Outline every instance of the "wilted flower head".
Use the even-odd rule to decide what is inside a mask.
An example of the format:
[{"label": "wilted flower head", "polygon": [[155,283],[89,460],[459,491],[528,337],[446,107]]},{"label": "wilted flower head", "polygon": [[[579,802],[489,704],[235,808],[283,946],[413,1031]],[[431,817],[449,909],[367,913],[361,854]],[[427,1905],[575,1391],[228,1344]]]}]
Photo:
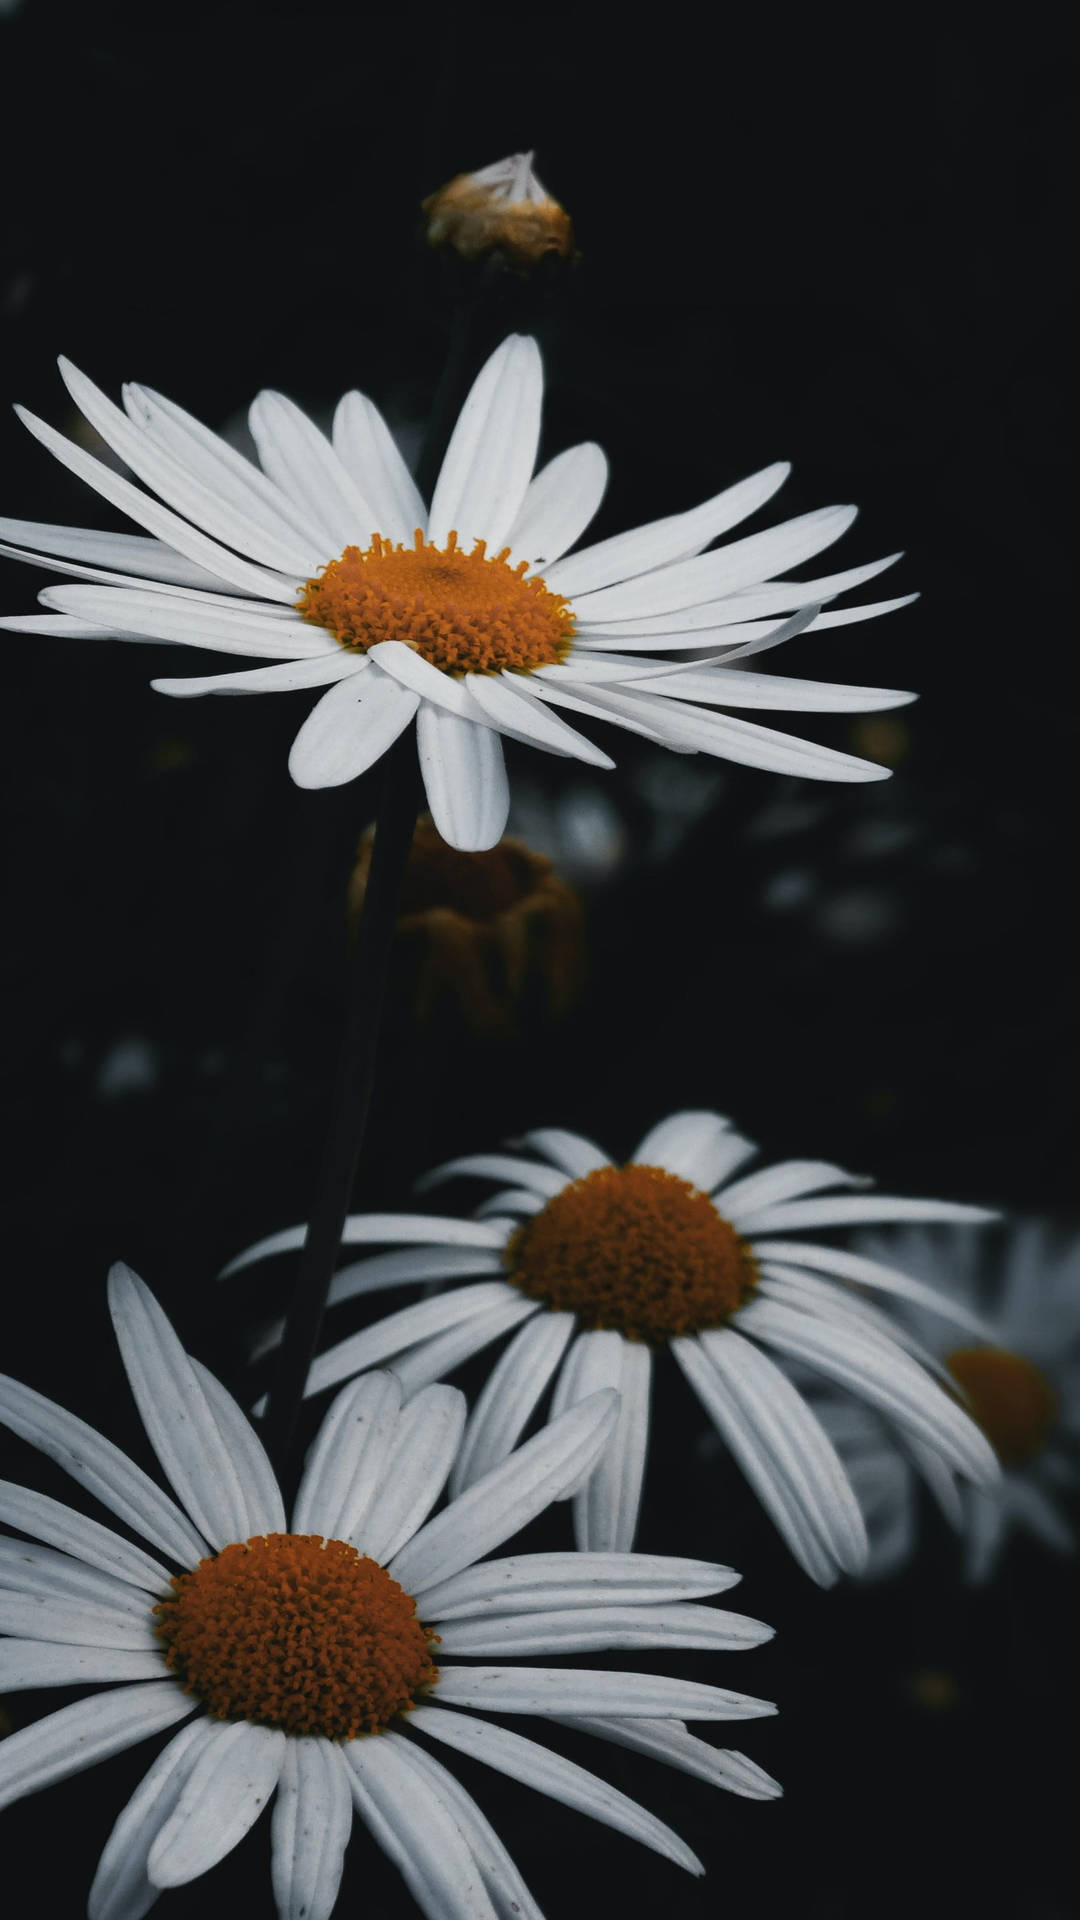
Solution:
[{"label": "wilted flower head", "polygon": [[499,251],[516,267],[531,267],[547,256],[569,257],[573,251],[573,233],[569,215],[540,183],[532,164],[534,153],[516,153],[481,169],[457,175],[422,202],[428,240],[434,247],[448,246],[467,260]]}]

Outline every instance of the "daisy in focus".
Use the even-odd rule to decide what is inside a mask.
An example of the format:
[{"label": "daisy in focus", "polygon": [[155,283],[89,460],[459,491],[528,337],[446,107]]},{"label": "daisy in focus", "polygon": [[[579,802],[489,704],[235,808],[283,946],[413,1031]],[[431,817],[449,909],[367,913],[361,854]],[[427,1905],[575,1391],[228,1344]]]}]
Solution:
[{"label": "daisy in focus", "polygon": [[125,386],[123,411],[66,360],[60,370],[78,408],[147,492],[21,408],[26,427],[62,463],[146,531],[142,536],[0,519],[0,551],[75,578],[38,595],[46,613],[0,620],[10,631],[171,643],[257,659],[246,669],[153,681],[170,696],[324,688],[293,743],[289,765],[296,784],[315,789],[353,781],[414,723],[428,806],[441,835],[460,850],[486,850],[502,836],[510,803],[501,736],[601,768],[615,763],[561,713],[616,725],[680,753],[702,752],[764,769],[830,781],[887,778],[888,769],[714,709],[864,712],[905,704],[913,694],[779,677],[745,669],[746,658],[804,631],[872,617],[916,596],[821,613],[821,604],[875,577],[900,555],[802,582],[779,578],[833,545],[856,518],[854,507],[825,507],[707,552],[709,545],[768,502],[790,470],[778,462],[696,507],[567,555],[599,508],[608,464],[593,442],[565,450],[536,474],[543,377],[535,340],[511,335],[481,369],[453,431],[430,504],[425,505],[378,409],[358,391],[340,400],[330,440],[283,394],[261,392],[249,412],[259,468],[173,403],[144,386]]},{"label": "daisy in focus", "polygon": [[[959,1341],[915,1299],[901,1305],[909,1329],[932,1352],[993,1447],[1003,1469],[999,1484],[985,1489],[960,1486],[943,1462],[886,1419],[825,1400],[820,1413],[848,1468],[866,1516],[872,1546],[867,1573],[880,1578],[899,1570],[915,1552],[919,1530],[920,1482],[925,1484],[962,1539],[967,1578],[978,1583],[992,1576],[1011,1533],[1025,1533],[1056,1553],[1075,1553],[1078,1538],[1065,1503],[1080,1485],[1080,1246],[1062,1242],[1043,1221],[1009,1225],[996,1253],[965,1229],[905,1230],[889,1250],[902,1265],[953,1303],[982,1318],[983,1339]],[[875,1235],[859,1235],[858,1257],[881,1259],[884,1247]]]},{"label": "daisy in focus", "polygon": [[0,1376],[0,1420],[55,1461],[148,1544],[145,1548],[56,1500],[0,1481],[0,1520],[29,1538],[0,1538],[0,1692],[114,1682],[0,1742],[0,1807],[154,1735],[176,1729],[120,1815],[102,1855],[89,1900],[90,1920],[137,1920],[165,1889],[190,1882],[224,1858],[274,1798],[270,1838],[273,1891],[281,1920],[323,1920],[333,1911],[355,1815],[400,1869],[422,1911],[436,1920],[539,1919],[539,1909],[478,1806],[416,1734],[478,1760],[638,1840],[696,1874],[702,1865],[673,1831],[603,1780],[551,1750],[466,1710],[546,1716],[652,1756],[749,1798],[775,1798],[777,1784],[742,1755],[716,1749],[687,1731],[683,1717],[720,1721],[772,1714],[772,1704],[703,1684],[646,1674],[505,1663],[508,1658],[653,1647],[742,1650],[772,1637],[764,1624],[698,1603],[738,1581],[727,1567],[667,1557],[543,1553],[480,1561],[589,1469],[616,1416],[616,1395],[599,1391],[535,1437],[432,1519],[463,1432],[464,1399],[456,1389],[433,1385],[403,1406],[400,1382],[384,1372],[357,1379],[335,1399],[309,1451],[290,1522],[263,1446],[233,1398],[182,1346],[151,1292],[123,1265],[110,1274],[109,1303],[132,1394],[175,1501],[106,1438],[33,1390]]},{"label": "daisy in focus", "polygon": [[[410,1281],[468,1280],[374,1323],[316,1357],[306,1391],[314,1394],[371,1365],[389,1364],[408,1396],[504,1334],[514,1332],[471,1413],[450,1485],[459,1493],[506,1458],[550,1384],[553,1416],[604,1386],[619,1389],[620,1414],[594,1473],[574,1492],[575,1535],[582,1551],[627,1551],[633,1544],[646,1462],[653,1358],[669,1350],[801,1566],[822,1586],[864,1566],[868,1543],[860,1509],[835,1449],[782,1364],[805,1366],[885,1412],[953,1471],[985,1486],[998,1478],[995,1455],[980,1430],[926,1368],[922,1348],[906,1329],[864,1298],[862,1288],[910,1300],[971,1327],[981,1323],[896,1266],[792,1236],[799,1230],[893,1221],[980,1221],[995,1217],[969,1205],[831,1190],[873,1184],[822,1161],[790,1161],[734,1178],[757,1150],[720,1115],[694,1111],[675,1114],[650,1131],[624,1166],[575,1133],[546,1127],[524,1136],[525,1154],[477,1154],[454,1160],[425,1177],[422,1188],[464,1175],[511,1182],[466,1219],[405,1214],[357,1215],[346,1221],[345,1243],[399,1246],[345,1267],[333,1279],[330,1304]],[[225,1274],[304,1243],[303,1225],[271,1235],[230,1262]]]}]

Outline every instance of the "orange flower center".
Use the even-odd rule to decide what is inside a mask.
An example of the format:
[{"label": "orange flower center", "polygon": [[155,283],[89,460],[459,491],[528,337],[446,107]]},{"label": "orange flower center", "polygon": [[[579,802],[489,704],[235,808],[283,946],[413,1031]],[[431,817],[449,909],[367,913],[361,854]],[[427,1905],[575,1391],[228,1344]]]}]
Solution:
[{"label": "orange flower center", "polygon": [[415,1702],[414,1696],[439,1678],[429,1653],[432,1640],[418,1620],[414,1601],[382,1567],[345,1542],[308,1535],[274,1534],[231,1545],[171,1581],[174,1596],[158,1604],[156,1631],[166,1646],[166,1663],[212,1717],[223,1720],[246,1719],[297,1735],[315,1735],[345,1741],[378,1731]]},{"label": "orange flower center", "polygon": [[971,1414],[990,1441],[1004,1466],[1020,1465],[1041,1451],[1058,1409],[1054,1389],[1039,1368],[1023,1356],[993,1347],[959,1349],[946,1356],[945,1364],[966,1394]]},{"label": "orange flower center", "polygon": [[297,605],[304,619],[327,629],[344,647],[359,651],[390,639],[403,642],[442,671],[459,677],[469,672],[527,671],[565,659],[574,631],[574,619],[567,598],[549,591],[541,578],[524,579],[527,562],[508,565],[509,547],[488,560],[484,540],[477,540],[470,554],[458,549],[456,531],[449,532],[445,549],[426,544],[418,528],[411,549],[391,543],[375,533],[368,549],[351,546],[308,581]]},{"label": "orange flower center", "polygon": [[702,1191],[660,1168],[635,1164],[601,1168],[570,1184],[510,1237],[505,1256],[511,1281],[553,1310],[573,1310],[584,1328],[609,1328],[650,1344],[724,1324],[752,1292],[758,1275],[750,1250]]}]

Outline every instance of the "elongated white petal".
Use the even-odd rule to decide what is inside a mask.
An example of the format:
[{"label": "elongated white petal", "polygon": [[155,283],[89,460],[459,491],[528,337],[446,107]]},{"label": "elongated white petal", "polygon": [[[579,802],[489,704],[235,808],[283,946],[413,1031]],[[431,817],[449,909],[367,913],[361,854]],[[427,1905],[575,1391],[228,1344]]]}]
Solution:
[{"label": "elongated white petal", "polygon": [[427,1523],[390,1563],[389,1572],[414,1595],[468,1566],[516,1532],[544,1508],[598,1456],[610,1434],[617,1411],[616,1396],[608,1390],[591,1396],[540,1432]]},{"label": "elongated white petal", "polygon": [[[573,1340],[555,1384],[548,1419],[554,1419],[591,1394],[611,1386],[611,1381],[621,1373],[621,1350],[625,1336],[612,1329],[580,1331]],[[591,1463],[576,1481],[570,1483],[559,1497],[568,1499],[579,1492],[593,1469]]]},{"label": "elongated white petal", "polygon": [[267,519],[265,512],[254,514],[218,490],[187,460],[181,459],[150,434],[142,431],[63,355],[58,362],[62,377],[77,406],[126,465],[167,503],[217,540],[276,570],[308,577],[321,557],[299,541],[288,527]]},{"label": "elongated white petal", "polygon": [[540,1312],[531,1318],[519,1331],[494,1367],[477,1399],[452,1469],[451,1492],[454,1497],[505,1459],[514,1448],[558,1366],[575,1326],[573,1313]]},{"label": "elongated white petal", "polygon": [[312,1395],[355,1373],[377,1365],[421,1341],[519,1296],[504,1281],[478,1281],[409,1306],[350,1336],[317,1356],[311,1367],[305,1392]]},{"label": "elongated white petal", "polygon": [[66,615],[42,615],[6,616],[0,618],[0,630],[35,635],[97,641],[117,639],[138,642],[142,636],[119,634],[114,627],[104,627]]},{"label": "elongated white petal", "polygon": [[382,1288],[429,1280],[500,1275],[505,1272],[502,1255],[491,1249],[434,1246],[426,1248],[409,1248],[369,1257],[340,1269],[333,1278],[328,1299],[330,1306]]},{"label": "elongated white petal", "polygon": [[[342,1245],[373,1244],[398,1242],[421,1245],[473,1247],[486,1250],[499,1249],[505,1244],[506,1230],[491,1224],[443,1216],[426,1216],[418,1214],[356,1214],[347,1217],[342,1234]],[[246,1249],[223,1268],[220,1277],[225,1278],[262,1259],[278,1253],[298,1250],[304,1245],[307,1224],[299,1224],[268,1236]]]},{"label": "elongated white petal", "polygon": [[764,1207],[742,1216],[741,1231],[756,1233],[784,1232],[805,1227],[844,1227],[861,1224],[906,1221],[982,1223],[998,1218],[993,1210],[952,1202],[895,1197],[875,1193],[865,1197],[845,1196],[801,1200]]},{"label": "elongated white petal", "polygon": [[338,403],[333,422],[333,449],[378,516],[379,532],[396,542],[410,544],[416,529],[426,529],[427,510],[404,460],[378,408],[366,395],[354,390],[346,393]]},{"label": "elongated white petal", "polygon": [[462,680],[440,669],[403,641],[386,640],[370,646],[365,657],[402,684],[420,696],[422,701],[444,708],[447,713],[462,719],[489,725],[484,711],[471,696]]},{"label": "elongated white petal", "polygon": [[742,1215],[790,1198],[799,1197],[827,1186],[864,1187],[873,1183],[867,1177],[854,1175],[831,1163],[812,1160],[790,1160],[762,1169],[713,1194],[714,1202],[725,1217],[738,1227]]},{"label": "elongated white petal", "polygon": [[563,707],[597,721],[603,721],[667,747],[669,751],[681,752],[685,750],[678,745],[672,746],[659,724],[652,724],[633,695],[624,694],[616,687],[608,685],[600,687],[580,681],[573,684],[573,691],[565,682],[553,684],[551,680],[534,673],[531,679],[530,691],[546,704]]},{"label": "elongated white petal", "polygon": [[493,727],[448,713],[445,708],[423,700],[417,715],[417,748],[427,803],[437,830],[448,844],[462,851],[482,851],[493,847],[503,835],[509,813],[510,795],[501,740]]},{"label": "elongated white petal", "polygon": [[775,1704],[701,1683],[636,1672],[601,1672],[576,1668],[480,1666],[469,1668],[440,1664],[437,1702],[475,1708],[492,1713],[571,1714],[698,1719],[743,1719],[775,1714]]},{"label": "elongated white petal", "polygon": [[353,1803],[347,1767],[337,1743],[321,1738],[296,1737],[288,1739],[272,1813],[271,1838],[271,1877],[279,1920],[330,1920],[341,1881],[345,1851],[353,1823]]},{"label": "elongated white petal", "polygon": [[110,626],[122,633],[214,651],[287,660],[326,655],[327,633],[301,620],[271,612],[265,616],[257,605],[246,611],[138,587],[116,587],[78,584],[46,588],[39,597],[42,604],[98,625]]},{"label": "elongated white petal", "polygon": [[150,682],[155,691],[174,697],[189,698],[212,694],[254,694],[283,691],[327,685],[361,671],[367,663],[338,649],[335,653],[299,660],[281,661],[269,666],[212,675],[158,678]]},{"label": "elongated white petal", "polygon": [[746,1417],[697,1338],[681,1337],[671,1340],[670,1349],[710,1417],[798,1562],[817,1584],[826,1587],[835,1583],[838,1571],[834,1557],[823,1542],[815,1504],[808,1508],[802,1488],[776,1459],[763,1436]]},{"label": "elongated white petal", "polygon": [[426,1777],[459,1831],[481,1874],[485,1888],[493,1900],[500,1920],[545,1920],[543,1915],[507,1850],[476,1803],[449,1771],[418,1742],[410,1742],[411,1763]]},{"label": "elongated white petal", "polygon": [[952,1392],[955,1384],[945,1367],[908,1327],[891,1315],[842,1286],[797,1268],[770,1261],[759,1265],[760,1296],[821,1317],[857,1327],[889,1348],[899,1346]]},{"label": "elongated white petal", "polygon": [[549,712],[542,700],[530,697],[525,674],[505,672],[500,674],[467,673],[464,680],[468,691],[485,711],[491,723],[501,731],[535,746],[583,761],[587,764],[611,770],[615,763],[584,736]]},{"label": "elongated white petal", "polygon": [[218,1723],[200,1716],[175,1735],[149,1768],[117,1820],[100,1859],[88,1902],[88,1920],[141,1920],[158,1899],[158,1889],[152,1886],[146,1874],[147,1856],[163,1825],[170,1817],[197,1760],[218,1731]]},{"label": "elongated white petal", "polygon": [[610,1156],[594,1143],[580,1135],[561,1128],[541,1128],[532,1130],[510,1144],[531,1148],[544,1156],[574,1179],[611,1164]]},{"label": "elongated white petal", "polygon": [[540,356],[534,339],[513,334],[491,355],[470,390],[452,434],[434,491],[429,518],[429,540],[442,548],[451,530],[457,530],[461,544],[468,549],[476,539],[484,539],[492,550],[501,545],[518,517],[534,467],[539,436],[542,378]]},{"label": "elongated white petal", "polygon": [[352,1528],[349,1537],[359,1550],[381,1564],[387,1563],[414,1534],[427,1517],[445,1486],[465,1423],[466,1405],[462,1392],[450,1386],[432,1384],[421,1391],[396,1415],[380,1481],[364,1520]]},{"label": "elongated white petal", "polygon": [[70,1645],[145,1651],[153,1652],[160,1647],[153,1634],[153,1623],[149,1598],[143,1618],[137,1619],[125,1610],[111,1608],[98,1601],[10,1589],[0,1584],[0,1633]]},{"label": "elongated white petal", "polygon": [[403,1394],[408,1398],[430,1383],[441,1380],[486,1346],[541,1311],[540,1303],[517,1293],[515,1298],[507,1297],[488,1310],[410,1349],[408,1353],[394,1359],[393,1368],[402,1385]]},{"label": "elongated white petal", "polygon": [[121,1262],[110,1270],[108,1285],[109,1306],[128,1380],[150,1442],[170,1484],[207,1539],[218,1549],[231,1541],[245,1540],[261,1528],[251,1521],[259,1506],[250,1507],[237,1465],[192,1364],[168,1320],[145,1284]]},{"label": "elongated white petal", "polygon": [[148,1856],[146,1873],[154,1886],[164,1888],[186,1884],[216,1864],[239,1843],[263,1810],[276,1788],[284,1762],[287,1737],[281,1730],[245,1722],[222,1725],[218,1738],[208,1741],[194,1763],[174,1809],[157,1834]]},{"label": "elongated white petal", "polygon": [[[892,599],[843,610],[817,611],[803,629],[808,632],[853,624],[879,617],[913,604],[920,597],[917,592]],[[725,667],[774,647],[787,637],[767,622],[753,622],[727,629],[728,636],[740,635],[743,643],[728,652],[722,663]]]},{"label": "elongated white petal", "polygon": [[608,1445],[586,1483],[574,1496],[574,1524],[576,1545],[583,1551],[630,1551],[637,1526],[648,1441],[652,1364],[651,1350],[642,1343],[623,1339],[614,1347],[605,1349],[613,1361],[612,1372],[603,1384],[613,1386],[620,1394],[619,1416]]},{"label": "elongated white petal", "polygon": [[319,788],[343,784],[359,776],[386,752],[412,720],[419,704],[419,697],[385,674],[368,671],[335,684],[321,698],[295,738],[289,757],[289,772],[299,787]]},{"label": "elongated white petal", "polygon": [[571,1727],[648,1755],[691,1775],[748,1798],[769,1799],[779,1797],[783,1790],[765,1771],[736,1751],[716,1748],[688,1731],[681,1721],[653,1719],[641,1720],[570,1716],[555,1716]]},{"label": "elongated white petal", "polygon": [[622,698],[631,699],[662,733],[666,744],[690,748],[746,765],[807,778],[852,781],[880,780],[889,777],[889,769],[801,738],[702,708],[664,701],[643,691],[637,694],[626,692]]},{"label": "elongated white petal", "polygon": [[978,1482],[991,1485],[998,1477],[997,1458],[977,1427],[949,1395],[899,1349],[890,1352],[881,1342],[853,1329],[821,1321],[772,1301],[752,1300],[739,1313],[740,1330],[802,1360],[830,1378],[846,1384],[938,1450],[948,1463]]},{"label": "elongated white petal", "polygon": [[509,1180],[545,1198],[555,1197],[569,1182],[569,1176],[548,1166],[507,1154],[493,1153],[462,1156],[442,1164],[419,1177],[415,1183],[416,1191],[425,1192],[454,1178],[469,1176],[500,1180]]},{"label": "elongated white petal", "polygon": [[224,583],[219,575],[189,560],[163,541],[144,536],[0,517],[0,537],[16,546],[129,575],[184,586],[213,588]]},{"label": "elongated white petal", "polygon": [[86,1768],[191,1715],[194,1705],[175,1680],[156,1682],[142,1682],[86,1698],[8,1735],[0,1744],[0,1808]]},{"label": "elongated white petal", "polygon": [[705,1871],[695,1855],[670,1828],[594,1774],[533,1741],[504,1728],[435,1706],[420,1706],[410,1717],[410,1722],[422,1732],[579,1811],[639,1841],[697,1875]]},{"label": "elongated white petal", "polygon": [[157,1594],[167,1588],[170,1575],[161,1563],[108,1528],[49,1497],[6,1481],[0,1481],[0,1521],[51,1545],[89,1567],[98,1568],[130,1588]]},{"label": "elongated white petal", "polygon": [[0,1688],[4,1693],[57,1686],[67,1687],[93,1683],[160,1680],[165,1673],[164,1656],[159,1645],[154,1650],[75,1643],[43,1638],[4,1637],[0,1642]]},{"label": "elongated white petal", "polygon": [[15,408],[24,425],[60,462],[149,532],[164,539],[169,546],[228,585],[272,601],[294,604],[304,579],[291,579],[242,559],[118,475],[25,409]]},{"label": "elongated white petal", "polygon": [[[806,582],[778,581],[745,587],[723,597],[681,609],[675,619],[667,612],[643,617],[631,615],[599,624],[612,635],[611,645],[622,645],[630,635],[659,634],[673,628],[689,630],[740,624],[793,609],[820,604],[842,592],[868,581],[904,556],[898,552],[881,560]],[[853,616],[863,613],[864,609],[851,609]]]},{"label": "elongated white petal", "polygon": [[646,1607],[718,1594],[737,1584],[741,1576],[729,1567],[704,1561],[638,1553],[549,1552],[510,1556],[475,1565],[416,1593],[425,1618],[437,1622],[465,1617],[597,1605]]},{"label": "elongated white petal", "polygon": [[647,683],[651,694],[727,707],[769,709],[788,711],[855,712],[882,711],[909,704],[918,697],[914,693],[892,689],[787,678],[778,675],[741,672],[724,666],[667,676],[650,676]]},{"label": "elongated white petal", "polygon": [[400,1384],[392,1374],[378,1371],[355,1380],[335,1398],[308,1453],[292,1516],[292,1531],[341,1538],[343,1525],[350,1519],[355,1527],[361,1524],[381,1482],[383,1467],[401,1404]]},{"label": "elongated white petal", "polygon": [[429,1920],[500,1920],[485,1888],[483,1876],[462,1832],[408,1740],[391,1730],[379,1737],[348,1743],[343,1749],[356,1808],[373,1838],[399,1869],[415,1901]]},{"label": "elongated white petal", "polygon": [[326,534],[331,550],[329,557],[336,557],[350,544],[363,549],[370,546],[372,535],[380,531],[378,513],[320,430],[294,402],[281,393],[266,389],[257,396],[249,411],[249,423],[263,469],[288,497],[298,503]]},{"label": "elongated white petal", "polygon": [[638,1144],[631,1157],[633,1163],[658,1166],[706,1190],[716,1185],[716,1179],[711,1176],[712,1163],[719,1151],[724,1135],[731,1129],[731,1121],[724,1116],[707,1111],[688,1110],[673,1114],[651,1128]]},{"label": "elongated white petal", "polygon": [[275,1474],[261,1440],[239,1405],[210,1371],[193,1358],[191,1364],[204,1393],[222,1441],[236,1469],[242,1490],[248,1536],[285,1531],[287,1523],[281,1491]]},{"label": "elongated white petal", "polygon": [[790,473],[790,464],[781,462],[760,471],[687,512],[667,517],[600,542],[559,563],[545,577],[553,590],[574,597],[592,594],[615,583],[626,582],[701,552],[704,547],[747,517],[774,495]]},{"label": "elongated white petal", "polygon": [[137,1589],[126,1582],[87,1566],[65,1554],[37,1543],[0,1537],[0,1586],[9,1594],[33,1595],[64,1604],[89,1604],[90,1608],[101,1607],[144,1625],[149,1620],[152,1606],[167,1590],[167,1583],[163,1580],[153,1592]]},{"label": "elongated white petal", "polygon": [[760,1645],[772,1638],[774,1629],[746,1616],[691,1604],[654,1605],[649,1607],[597,1605],[515,1614],[488,1615],[439,1623],[440,1659],[446,1654],[494,1658],[651,1648],[737,1651]]},{"label": "elongated white petal", "polygon": [[544,572],[574,544],[597,512],[607,485],[608,467],[606,456],[596,443],[588,442],[565,450],[548,463],[530,482],[520,508],[507,536],[512,551],[511,564],[528,559],[531,570]]},{"label": "elongated white petal", "polygon": [[862,1255],[813,1243],[755,1238],[754,1256],[762,1261],[776,1259],[908,1299],[941,1317],[954,1322],[987,1341],[995,1338],[987,1323],[964,1303],[911,1276]]},{"label": "elongated white petal", "polygon": [[522,1188],[510,1188],[487,1197],[474,1211],[474,1217],[483,1219],[507,1215],[534,1216],[543,1210],[546,1203],[538,1194],[529,1192]]},{"label": "elongated white petal", "polygon": [[303,575],[309,578],[333,553],[327,550],[326,534],[315,519],[309,515],[250,460],[174,402],[151,389],[132,383],[123,387],[123,402],[132,419],[152,438],[179,457],[211,487],[281,537],[301,542],[298,551],[304,556]]},{"label": "elongated white petal", "polygon": [[608,622],[679,610],[729,593],[797,565],[835,542],[851,525],[858,511],[853,507],[823,508],[694,558],[683,560],[611,586],[574,595],[574,612],[584,624],[597,620]]},{"label": "elongated white petal", "polygon": [[181,1565],[192,1566],[208,1554],[207,1543],[179,1508],[141,1469],[109,1441],[62,1407],[12,1379],[0,1375],[0,1421],[52,1459],[129,1526]]}]

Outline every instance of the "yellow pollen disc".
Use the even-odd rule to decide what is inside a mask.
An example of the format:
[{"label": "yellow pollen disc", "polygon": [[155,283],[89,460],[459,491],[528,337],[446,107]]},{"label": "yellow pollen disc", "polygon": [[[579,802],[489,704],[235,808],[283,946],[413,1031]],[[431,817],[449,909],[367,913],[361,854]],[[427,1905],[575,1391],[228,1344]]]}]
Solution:
[{"label": "yellow pollen disc", "polygon": [[1028,1358],[1002,1349],[983,1347],[957,1350],[947,1355],[944,1363],[967,1395],[968,1408],[1005,1466],[1021,1465],[1041,1450],[1057,1412],[1057,1398],[1047,1377]]},{"label": "yellow pollen disc", "polygon": [[345,1542],[307,1535],[273,1534],[230,1545],[171,1582],[174,1596],[155,1607],[168,1665],[211,1716],[223,1720],[246,1719],[297,1735],[318,1735],[344,1742],[382,1729],[439,1676],[430,1656],[432,1640],[417,1618],[414,1601],[382,1567]]},{"label": "yellow pollen disc", "polygon": [[750,1250],[702,1191],[659,1168],[634,1164],[599,1169],[568,1185],[510,1237],[505,1256],[511,1281],[555,1311],[575,1311],[583,1328],[612,1328],[633,1339],[657,1345],[672,1337],[723,1325],[754,1289],[758,1275]]},{"label": "yellow pollen disc", "polygon": [[483,539],[467,554],[458,548],[456,531],[449,532],[445,548],[425,544],[422,532],[417,528],[412,549],[393,544],[375,533],[368,549],[352,546],[307,582],[297,606],[305,619],[328,630],[344,647],[361,652],[383,641],[401,641],[443,672],[459,676],[469,672],[525,671],[562,661],[568,653],[575,628],[567,598],[550,591],[539,577],[524,579],[527,562],[509,566],[509,547],[489,559]]}]

